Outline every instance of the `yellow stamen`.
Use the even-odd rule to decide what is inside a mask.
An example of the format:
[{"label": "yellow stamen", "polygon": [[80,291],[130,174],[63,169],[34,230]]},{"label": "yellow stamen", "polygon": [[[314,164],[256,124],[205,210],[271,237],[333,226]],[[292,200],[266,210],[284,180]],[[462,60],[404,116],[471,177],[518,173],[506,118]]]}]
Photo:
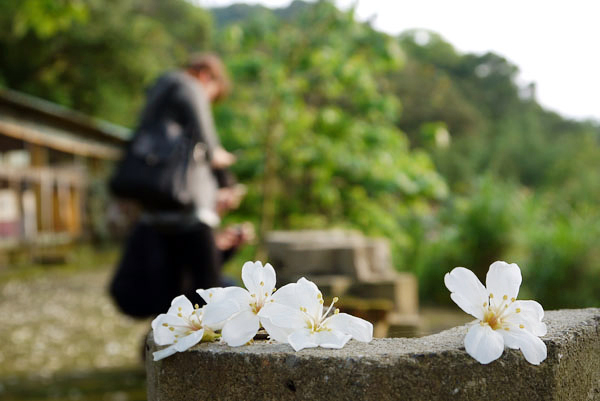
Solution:
[{"label": "yellow stamen", "polygon": [[262,280],[260,283],[260,286],[264,286],[264,282]]},{"label": "yellow stamen", "polygon": [[494,330],[498,330],[501,326],[501,320],[493,311],[489,311],[485,313],[482,323],[486,323]]},{"label": "yellow stamen", "polygon": [[199,309],[199,305],[197,304],[195,304],[194,307],[195,309]]},{"label": "yellow stamen", "polygon": [[505,294],[503,297],[503,300],[507,300],[508,298],[507,294],[506,296]]},{"label": "yellow stamen", "polygon": [[521,311],[521,309],[520,308],[516,308],[516,313],[520,313]]},{"label": "yellow stamen", "polygon": [[174,327],[169,327],[170,332],[171,331],[174,331]]},{"label": "yellow stamen", "polygon": [[167,323],[163,323],[162,326],[167,327],[168,327],[168,324]]},{"label": "yellow stamen", "polygon": [[522,324],[521,324],[518,326],[522,329],[524,329],[525,326]]}]

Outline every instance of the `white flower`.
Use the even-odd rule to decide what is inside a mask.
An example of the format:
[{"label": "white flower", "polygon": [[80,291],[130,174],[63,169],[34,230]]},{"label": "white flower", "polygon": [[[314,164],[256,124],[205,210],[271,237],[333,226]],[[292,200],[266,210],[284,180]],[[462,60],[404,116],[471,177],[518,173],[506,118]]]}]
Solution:
[{"label": "white flower", "polygon": [[197,306],[193,307],[191,303],[185,295],[181,295],[172,300],[171,306],[166,314],[161,314],[153,320],[152,325],[154,340],[157,345],[173,345],[153,353],[154,360],[156,361],[167,357],[175,353],[184,351],[201,341],[205,335],[212,338],[215,334],[209,329],[204,327],[202,321],[203,310]]},{"label": "white flower", "polygon": [[[351,338],[368,343],[372,340],[373,327],[371,323],[362,319],[343,313],[336,308],[330,316],[337,296],[328,309],[324,311],[322,294],[314,283],[302,277],[298,282],[286,285],[273,294],[271,303],[267,304],[259,313],[260,318],[268,318],[272,324],[280,329],[279,336],[273,338],[279,341],[288,343],[297,351],[302,349],[320,346],[326,348],[342,348]],[[288,334],[284,338],[283,333]]]},{"label": "white flower", "polygon": [[278,328],[272,326],[267,318],[259,318],[258,314],[265,304],[270,302],[271,296],[275,288],[276,277],[273,267],[267,263],[264,267],[260,261],[255,262],[246,262],[242,268],[242,279],[247,290],[239,287],[213,288],[206,290],[197,290],[198,294],[207,302],[204,312],[204,323],[216,328],[222,328],[222,339],[231,346],[239,346],[247,343],[255,336],[261,325],[267,330],[271,336],[275,336],[279,338],[283,335]]},{"label": "white flower", "polygon": [[487,364],[499,358],[503,352],[505,346],[514,349],[520,349],[528,362],[538,365],[547,357],[546,344],[538,337],[547,334],[546,325],[542,321],[544,313],[542,306],[534,301],[516,301],[522,279],[519,267],[515,264],[508,264],[499,260],[491,265],[487,274],[485,288],[471,271],[462,267],[457,267],[445,275],[444,280],[446,286],[451,292],[451,298],[461,309],[480,320],[470,328],[465,338],[464,343],[466,352],[482,364]]}]

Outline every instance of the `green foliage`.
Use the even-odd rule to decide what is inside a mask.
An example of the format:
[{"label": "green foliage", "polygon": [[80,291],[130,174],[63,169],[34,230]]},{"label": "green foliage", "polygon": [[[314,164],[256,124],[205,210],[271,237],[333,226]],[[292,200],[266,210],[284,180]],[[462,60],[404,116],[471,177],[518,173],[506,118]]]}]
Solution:
[{"label": "green foliage", "polygon": [[532,195],[527,203],[527,212],[524,216],[526,220],[520,225],[520,241],[512,252],[523,261],[524,269],[523,274],[527,278],[524,291],[539,300],[547,308],[584,307],[598,305],[600,290],[600,266],[598,262],[600,255],[597,245],[597,239],[600,233],[600,220],[597,208],[574,209],[566,205],[562,208],[552,207],[555,201],[552,197],[545,196],[541,199]]},{"label": "green foliage", "polygon": [[[450,185],[451,195],[434,216],[429,216],[412,235],[418,245],[413,257],[425,298],[439,302],[448,302],[447,292],[442,285],[443,274],[459,264],[473,269],[482,280],[489,264],[497,259],[518,262],[524,270],[523,294],[539,299],[548,308],[595,305],[600,302],[597,280],[600,257],[594,244],[598,231],[599,168],[600,158],[600,126],[590,122],[574,122],[542,109],[535,100],[535,85],[520,87],[516,82],[517,68],[502,57],[490,53],[482,55],[459,55],[439,35],[413,31],[402,35],[399,40],[408,56],[407,68],[395,74],[394,89],[404,101],[404,115],[399,125],[408,132],[412,146],[425,146],[429,148],[437,167]],[[431,137],[444,123],[453,139],[449,147],[432,146]]]},{"label": "green foliage", "polygon": [[169,1],[151,0],[59,0],[8,0],[3,3],[3,11],[0,17],[0,84],[48,99],[72,108],[125,125],[134,124],[143,100],[144,87],[166,69],[181,63],[186,59],[188,51],[203,48],[209,38],[210,20],[206,12],[182,0]]},{"label": "green foliage", "polygon": [[468,196],[454,196],[443,205],[435,219],[420,235],[418,244],[419,249],[414,258],[415,269],[419,278],[422,292],[427,294],[428,298],[439,303],[447,303],[449,299],[447,292],[443,286],[443,275],[456,266],[463,266],[472,270],[484,282],[488,267],[494,260],[503,260],[505,250],[512,246],[522,212],[521,199],[511,185],[503,184],[490,175],[478,180],[473,193]]}]

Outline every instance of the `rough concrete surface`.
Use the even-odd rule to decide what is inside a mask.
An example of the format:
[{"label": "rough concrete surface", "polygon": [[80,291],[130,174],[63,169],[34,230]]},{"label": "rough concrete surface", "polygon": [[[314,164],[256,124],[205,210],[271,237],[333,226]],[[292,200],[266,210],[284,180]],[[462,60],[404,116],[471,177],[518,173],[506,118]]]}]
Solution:
[{"label": "rough concrete surface", "polygon": [[375,339],[369,344],[351,341],[342,350],[312,349],[295,352],[287,345],[261,342],[234,348],[218,343],[200,344],[183,353],[179,353],[154,363],[150,354],[158,348],[149,335],[147,350],[148,399],[152,401],[179,400],[337,400],[600,400],[600,309],[589,309],[548,311],[544,319],[548,326],[548,334],[542,338],[548,347],[548,357],[539,367],[527,363],[520,351],[506,349],[501,358],[487,365],[481,365],[464,352],[463,340],[468,325],[457,327],[431,336],[416,338]]}]

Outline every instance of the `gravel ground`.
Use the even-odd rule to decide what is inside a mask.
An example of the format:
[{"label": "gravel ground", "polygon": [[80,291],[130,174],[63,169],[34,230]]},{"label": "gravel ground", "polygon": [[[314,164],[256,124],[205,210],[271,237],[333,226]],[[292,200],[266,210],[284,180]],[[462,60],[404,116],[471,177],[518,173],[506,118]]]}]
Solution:
[{"label": "gravel ground", "polygon": [[49,377],[67,372],[119,369],[140,366],[141,341],[150,326],[149,320],[133,320],[121,314],[112,303],[106,291],[112,268],[105,268],[76,272],[49,271],[45,274],[26,279],[14,279],[0,283],[0,379],[14,377]]}]

